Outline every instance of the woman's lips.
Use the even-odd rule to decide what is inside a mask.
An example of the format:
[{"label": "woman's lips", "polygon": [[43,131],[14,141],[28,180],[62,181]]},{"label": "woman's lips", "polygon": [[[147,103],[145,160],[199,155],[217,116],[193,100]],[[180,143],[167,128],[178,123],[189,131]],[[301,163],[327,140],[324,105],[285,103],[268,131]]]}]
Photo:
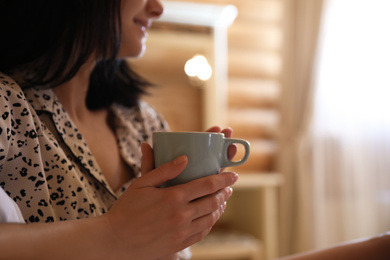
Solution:
[{"label": "woman's lips", "polygon": [[140,19],[135,18],[137,19],[134,19],[135,24],[140,27],[142,31],[146,31],[146,29],[150,27],[150,23],[146,20]]}]

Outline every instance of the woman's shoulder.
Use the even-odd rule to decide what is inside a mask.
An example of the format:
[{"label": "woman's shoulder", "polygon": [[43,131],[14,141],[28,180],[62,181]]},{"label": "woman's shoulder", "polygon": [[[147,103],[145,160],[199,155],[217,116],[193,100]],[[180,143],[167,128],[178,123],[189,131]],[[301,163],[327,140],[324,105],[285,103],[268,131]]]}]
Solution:
[{"label": "woman's shoulder", "polygon": [[27,115],[28,106],[28,102],[24,93],[22,89],[18,83],[12,78],[0,72],[0,118],[2,121],[11,122],[11,116],[17,118],[21,118]]},{"label": "woman's shoulder", "polygon": [[[22,142],[21,140],[28,138],[35,138],[35,124],[29,103],[20,86],[13,78],[2,73],[0,73],[0,145],[2,149],[0,149],[0,161],[5,159],[5,157],[9,148],[17,149],[21,146]],[[15,151],[15,153],[20,151]]]},{"label": "woman's shoulder", "polygon": [[23,92],[19,84],[11,77],[1,72],[0,73],[0,94],[3,100],[7,101],[11,98],[15,97],[18,99],[23,99],[25,100]]},{"label": "woman's shoulder", "polygon": [[39,128],[39,120],[36,112],[34,108],[30,103],[29,99],[22,88],[14,78],[0,72],[0,142],[4,145],[3,141],[8,144],[11,142],[17,142],[27,136],[32,138],[36,138],[36,128]]}]

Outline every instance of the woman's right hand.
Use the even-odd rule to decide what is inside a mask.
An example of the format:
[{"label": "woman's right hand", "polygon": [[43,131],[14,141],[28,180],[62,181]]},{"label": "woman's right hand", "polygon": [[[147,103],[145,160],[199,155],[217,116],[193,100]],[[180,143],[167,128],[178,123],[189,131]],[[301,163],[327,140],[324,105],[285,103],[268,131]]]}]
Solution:
[{"label": "woman's right hand", "polygon": [[198,179],[188,183],[167,188],[158,188],[163,183],[179,175],[185,168],[188,162],[187,157],[182,156],[166,164],[154,169],[152,148],[144,143],[142,147],[143,156],[142,163],[142,177],[136,179],[133,183],[118,200],[106,215],[111,227],[110,232],[118,250],[120,250],[131,259],[158,259],[175,253],[199,241],[208,234],[212,227],[220,217],[226,206],[226,202],[232,192],[230,186],[235,183],[238,177],[235,173],[227,172]]}]

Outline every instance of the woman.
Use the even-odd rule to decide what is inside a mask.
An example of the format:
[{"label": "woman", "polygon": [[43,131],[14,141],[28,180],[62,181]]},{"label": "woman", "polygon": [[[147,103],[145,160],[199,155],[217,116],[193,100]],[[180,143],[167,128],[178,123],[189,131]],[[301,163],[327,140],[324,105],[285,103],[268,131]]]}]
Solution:
[{"label": "woman", "polygon": [[[12,222],[22,219],[30,225],[0,223],[0,259],[183,259],[187,257],[184,249],[200,240],[207,234],[223,212],[232,191],[230,187],[237,179],[237,174],[228,172],[194,181],[186,184],[164,189],[159,188],[160,184],[180,174],[187,164],[187,158],[182,156],[154,170],[152,149],[149,145],[152,131],[168,131],[166,123],[156,111],[138,99],[148,84],[131,71],[124,59],[128,57],[137,57],[143,54],[147,36],[146,29],[164,12],[160,0],[66,0],[46,1],[17,0],[2,3],[0,59],[0,201],[0,215],[6,215],[3,221]],[[232,129],[223,129],[223,133],[229,138],[232,133]],[[233,145],[229,152],[231,158],[236,151]],[[222,132],[218,126],[208,131]]]}]

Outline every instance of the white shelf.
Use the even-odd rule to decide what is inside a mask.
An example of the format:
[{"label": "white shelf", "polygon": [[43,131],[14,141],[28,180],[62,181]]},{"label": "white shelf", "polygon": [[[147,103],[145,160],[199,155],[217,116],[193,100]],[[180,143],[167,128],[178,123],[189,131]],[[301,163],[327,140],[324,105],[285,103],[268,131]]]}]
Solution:
[{"label": "white shelf", "polygon": [[164,9],[164,13],[155,23],[177,24],[183,26],[203,26],[211,29],[208,35],[211,41],[208,46],[208,50],[203,53],[207,58],[212,68],[213,73],[210,79],[204,83],[202,102],[203,110],[203,128],[206,129],[214,125],[226,125],[227,91],[228,86],[227,75],[228,75],[227,60],[228,53],[227,48],[227,28],[232,25],[237,16],[238,11],[236,7],[232,5],[219,5],[203,3],[197,3],[173,1],[163,1]]},{"label": "white shelf", "polygon": [[[193,260],[261,260],[268,260],[277,258],[279,255],[279,249],[278,245],[279,239],[278,235],[279,231],[278,226],[278,191],[283,182],[283,178],[282,174],[276,173],[246,173],[240,174],[238,182],[233,185],[234,194],[238,195],[242,191],[247,194],[247,197],[240,197],[239,203],[246,203],[250,197],[260,204],[252,204],[253,212],[253,216],[247,224],[246,222],[244,230],[252,229],[254,234],[251,235],[244,233],[222,228],[229,227],[229,221],[224,223],[221,227],[214,230],[203,240],[192,247],[193,256]],[[230,221],[246,221],[249,219],[242,218],[240,212],[235,211],[234,216],[230,215]],[[231,214],[235,210],[242,210],[242,209],[233,208],[229,208]],[[237,230],[241,230],[243,226],[238,227],[234,224]],[[228,206],[238,206],[234,203]]]},{"label": "white shelf", "polygon": [[216,232],[212,231],[206,238],[199,243],[191,247],[191,250],[193,255],[192,260],[234,260],[238,259],[261,260],[262,250],[261,242],[257,239],[249,235],[233,231],[218,231]]},{"label": "white shelf", "polygon": [[222,5],[206,4],[185,2],[167,1],[163,1],[164,9],[164,14],[157,20],[161,22],[174,23],[184,25],[191,25],[211,27],[221,27],[228,28],[233,22],[237,16],[238,11],[236,7],[232,5]]},{"label": "white shelf", "polygon": [[239,179],[238,180],[232,187],[235,189],[242,189],[268,187],[276,187],[281,186],[283,182],[283,178],[282,174],[278,173],[244,173],[239,175]]}]

